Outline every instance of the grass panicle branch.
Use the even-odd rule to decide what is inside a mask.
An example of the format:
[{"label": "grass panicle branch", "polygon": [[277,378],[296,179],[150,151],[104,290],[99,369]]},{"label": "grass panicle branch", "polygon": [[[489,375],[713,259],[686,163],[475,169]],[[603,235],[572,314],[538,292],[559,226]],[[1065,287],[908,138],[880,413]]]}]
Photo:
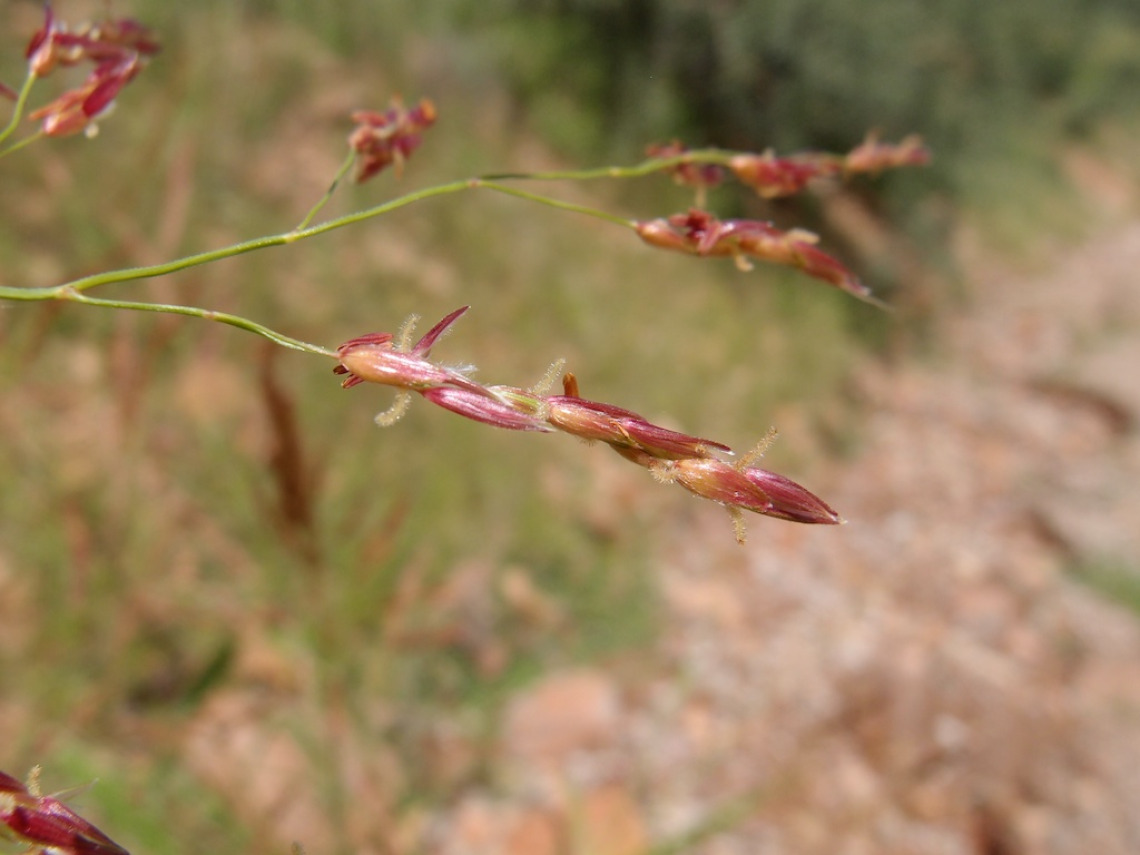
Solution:
[{"label": "grass panicle branch", "polygon": [[[413,392],[456,414],[505,429],[565,433],[606,444],[662,481],[676,484],[731,509],[739,540],[743,541],[740,509],[810,524],[842,521],[825,503],[795,483],[752,465],[760,450],[735,463],[726,462],[729,446],[659,427],[625,408],[580,398],[573,375],[565,375],[562,396],[508,386],[486,386],[471,380],[469,369],[444,367],[428,360],[432,345],[468,308],[451,312],[413,346],[408,341],[410,326],[399,336],[373,333],[350,340],[334,350],[294,338],[248,318],[195,306],[100,297],[87,293],[99,287],[167,275],[272,247],[285,246],[379,217],[415,203],[480,188],[625,227],[651,246],[703,257],[729,257],[746,270],[752,258],[793,267],[865,301],[876,302],[866,287],[840,261],[816,248],[817,236],[797,228],[786,232],[760,221],[720,220],[701,208],[705,191],[731,175],[766,199],[802,193],[812,182],[927,163],[930,156],[918,137],[909,137],[896,144],[881,143],[873,134],[845,155],[808,152],[779,157],[770,151],[758,154],[710,148],[690,150],[678,141],[648,147],[649,158],[635,165],[541,172],[498,172],[431,186],[321,222],[314,222],[349,174],[359,184],[390,168],[398,173],[421,144],[424,132],[436,123],[437,107],[426,98],[409,107],[395,97],[384,111],[354,111],[347,155],[324,193],[293,229],[155,264],[101,272],[56,285],[24,287],[0,285],[0,299],[19,302],[53,300],[114,309],[181,315],[231,325],[289,349],[335,359],[346,388],[367,381],[396,387],[397,402],[375,421],[389,425],[402,415]],[[114,19],[70,30],[47,6],[43,25],[27,45],[28,75],[20,91],[1,90],[16,103],[0,144],[19,126],[34,82],[57,67],[93,62],[94,68],[82,85],[27,116],[44,120],[40,130],[3,150],[4,154],[43,138],[88,131],[160,47],[147,29],[132,19]],[[516,180],[632,179],[659,173],[697,191],[698,208],[666,218],[638,220],[513,186]]]}]

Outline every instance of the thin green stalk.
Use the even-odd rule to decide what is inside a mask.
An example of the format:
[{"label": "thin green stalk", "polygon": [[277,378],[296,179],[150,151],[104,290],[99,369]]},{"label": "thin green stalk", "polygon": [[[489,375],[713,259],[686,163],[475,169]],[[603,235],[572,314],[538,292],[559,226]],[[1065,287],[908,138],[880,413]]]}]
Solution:
[{"label": "thin green stalk", "polygon": [[633,221],[601,210],[521,190],[484,179],[475,179],[471,182],[473,187],[479,187],[546,205],[555,208],[579,213],[631,228],[635,225]]},{"label": "thin green stalk", "polygon": [[464,179],[414,192],[375,206],[314,225],[275,235],[267,236],[153,265],[108,271],[80,278],[61,285],[27,288],[0,286],[0,299],[28,301],[58,298],[64,290],[83,292],[99,286],[160,276],[265,248],[284,245],[370,219],[422,200],[472,189],[484,188],[564,210],[580,213],[628,227],[632,225],[630,220],[588,207],[478,179]]},{"label": "thin green stalk", "polygon": [[515,180],[589,180],[607,178],[634,178],[641,177],[688,163],[726,164],[736,153],[719,149],[705,149],[686,152],[685,154],[668,158],[651,158],[633,166],[625,167],[610,166],[583,170],[556,171],[521,173],[499,173],[480,176],[483,180],[490,181]]},{"label": "thin green stalk", "polygon": [[0,158],[1,158],[13,153],[39,139],[44,135],[42,130],[37,130],[36,132],[27,136],[12,144],[6,148],[0,149]]},{"label": "thin green stalk", "polygon": [[324,197],[311,209],[298,227],[288,232],[267,236],[153,265],[102,272],[59,285],[27,288],[0,285],[0,299],[20,301],[62,300],[114,308],[191,316],[227,324],[255,333],[288,348],[326,356],[336,356],[334,351],[291,338],[250,320],[237,316],[196,307],[92,297],[83,293],[99,286],[160,276],[265,248],[289,244],[378,216],[422,200],[472,189],[486,189],[556,208],[586,215],[629,228],[634,226],[633,221],[604,211],[504,185],[482,178],[466,179],[419,190],[375,206],[314,225],[309,223],[329,199],[354,161],[351,156],[342,165]]},{"label": "thin green stalk", "polygon": [[72,288],[65,287],[56,295],[55,299],[125,310],[142,311],[189,316],[222,323],[252,332],[282,346],[298,351],[336,358],[335,351],[287,336],[248,319],[227,313],[208,310],[196,307],[171,304],[160,304],[93,297],[82,293]]},{"label": "thin green stalk", "polygon": [[[33,85],[38,77],[30,70],[20,90],[8,124],[0,134],[0,143],[4,142],[14,131],[18,126],[23,114],[26,103]],[[0,157],[15,150],[18,145],[0,152]]]},{"label": "thin green stalk", "polygon": [[0,299],[29,301],[59,298],[64,290],[82,292],[99,286],[160,276],[265,248],[285,245],[375,217],[420,200],[470,189],[472,185],[467,179],[418,191],[370,208],[339,217],[316,225],[275,235],[267,236],[157,264],[109,271],[80,278],[61,285],[27,288],[0,286]]},{"label": "thin green stalk", "polygon": [[327,204],[335,192],[343,178],[355,162],[356,154],[351,151],[340,167],[325,194],[307,214],[293,231],[298,231],[307,228],[320,210]]}]

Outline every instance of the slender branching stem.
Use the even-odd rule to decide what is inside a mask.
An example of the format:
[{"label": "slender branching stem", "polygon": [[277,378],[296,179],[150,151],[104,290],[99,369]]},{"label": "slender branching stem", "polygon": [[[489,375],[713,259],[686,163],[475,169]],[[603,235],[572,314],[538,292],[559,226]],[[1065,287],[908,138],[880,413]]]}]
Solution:
[{"label": "slender branching stem", "polygon": [[37,131],[0,150],[0,158],[4,157],[15,152],[36,141],[44,136],[42,129]]},{"label": "slender branching stem", "polygon": [[342,180],[356,160],[355,152],[350,152],[338,170],[325,194],[310,210],[294,230],[299,231],[308,227],[319,212],[328,202],[334,194]]},{"label": "slender branching stem", "polygon": [[472,189],[487,189],[557,208],[584,214],[628,227],[633,225],[630,220],[598,210],[557,199],[497,184],[476,178],[456,181],[416,191],[378,205],[323,222],[275,235],[266,236],[158,264],[108,271],[80,278],[57,286],[27,287],[0,286],[0,299],[26,301],[58,299],[64,291],[83,292],[99,286],[161,276],[262,249],[289,244],[367,220],[426,199]]},{"label": "slender branching stem", "polygon": [[95,297],[65,286],[54,299],[76,302],[84,304],[117,309],[184,315],[222,323],[254,333],[284,347],[303,352],[336,358],[336,351],[312,344],[284,335],[251,320],[231,314],[196,307],[172,304],[162,304]]},{"label": "slender branching stem", "polygon": [[634,221],[604,211],[554,198],[521,190],[486,179],[472,179],[472,186],[484,188],[508,195],[536,202],[555,208],[579,213],[631,228],[635,225]]},{"label": "slender branching stem", "polygon": [[[7,125],[0,133],[0,143],[4,142],[17,128],[22,117],[28,97],[37,77],[33,72],[29,71],[19,92],[11,116]],[[20,147],[22,143],[3,150],[0,156],[10,153]]]},{"label": "slender branching stem", "polygon": [[650,158],[636,165],[624,167],[612,166],[581,170],[514,173],[498,173],[481,176],[485,181],[524,180],[583,180],[625,178],[638,178],[686,164],[698,163],[727,165],[736,152],[719,149],[703,149],[687,151],[682,155],[665,158]]},{"label": "slender branching stem", "polygon": [[[31,287],[0,286],[0,300],[26,301],[63,300],[113,308],[186,315],[228,324],[260,335],[285,347],[326,356],[335,356],[333,351],[297,340],[247,319],[196,307],[90,297],[85,292],[100,286],[161,276],[262,249],[290,244],[379,216],[420,201],[473,189],[485,189],[555,208],[582,214],[629,228],[635,227],[634,221],[601,210],[505,185],[499,179],[547,179],[580,180],[601,177],[634,177],[666,169],[683,161],[722,162],[730,153],[711,150],[687,153],[683,158],[654,159],[635,166],[564,172],[507,174],[459,180],[415,191],[374,206],[315,224],[311,222],[328,202],[353,164],[353,155],[345,159],[323,197],[311,208],[296,228],[280,234],[265,236],[157,264],[108,271],[83,277],[55,286]],[[20,112],[34,76],[24,83],[15,111]],[[26,139],[10,149],[24,144]]]}]

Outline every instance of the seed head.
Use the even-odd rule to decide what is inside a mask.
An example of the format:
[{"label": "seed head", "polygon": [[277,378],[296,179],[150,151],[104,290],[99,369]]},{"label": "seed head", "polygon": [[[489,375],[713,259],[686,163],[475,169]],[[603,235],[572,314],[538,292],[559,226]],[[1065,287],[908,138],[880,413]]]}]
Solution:
[{"label": "seed head", "polygon": [[836,160],[825,155],[806,154],[781,158],[770,151],[762,154],[743,154],[732,157],[729,162],[729,167],[741,183],[751,187],[763,198],[770,199],[794,195],[804,190],[812,179],[835,174],[840,170]]},{"label": "seed head", "polygon": [[694,207],[687,214],[677,214],[665,219],[637,222],[634,227],[642,240],[653,246],[700,256],[732,257],[741,270],[751,269],[750,258],[797,268],[808,275],[826,282],[866,301],[875,302],[868,287],[861,283],[854,273],[833,257],[817,248],[818,236],[801,228],[783,232],[770,223],[753,220],[719,220],[709,212]]},{"label": "seed head", "polygon": [[137,74],[141,67],[138,54],[132,54],[121,60],[108,60],[94,69],[79,88],[68,91],[50,103],[30,113],[29,118],[42,121],[42,130],[45,135],[55,137],[68,136],[92,128],[95,121],[110,111],[115,99],[124,86]]},{"label": "seed head", "polygon": [[907,136],[897,144],[881,143],[876,133],[870,133],[861,145],[852,150],[844,159],[843,170],[847,173],[877,173],[884,170],[908,166],[919,166],[928,164],[931,158],[930,151],[924,145],[920,136],[916,135]]},{"label": "seed head", "polygon": [[46,76],[57,66],[73,66],[86,61],[96,65],[81,85],[29,114],[29,119],[42,120],[42,132],[48,136],[65,136],[84,131],[92,132],[94,121],[108,112],[122,88],[134,78],[144,65],[146,58],[158,52],[159,46],[147,28],[131,18],[110,19],[96,23],[84,23],[71,32],[66,23],[56,18],[49,3],[45,8],[45,23],[33,36],[25,52],[31,73],[38,77]]},{"label": "seed head", "polygon": [[363,110],[354,112],[351,117],[357,125],[348,138],[350,148],[358,155],[354,181],[362,183],[392,165],[400,172],[404,163],[422,142],[422,132],[434,124],[438,115],[433,102],[425,98],[411,109],[406,108],[398,96],[391,100],[389,109],[382,112]]}]

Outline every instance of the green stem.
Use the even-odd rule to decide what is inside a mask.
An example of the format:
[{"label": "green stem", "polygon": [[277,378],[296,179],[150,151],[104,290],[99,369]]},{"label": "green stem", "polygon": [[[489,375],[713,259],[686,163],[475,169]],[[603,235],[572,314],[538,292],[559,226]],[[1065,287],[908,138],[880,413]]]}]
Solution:
[{"label": "green stem", "polygon": [[275,235],[267,236],[153,265],[109,271],[80,278],[61,285],[30,288],[0,286],[0,299],[28,301],[58,298],[64,290],[82,292],[104,285],[160,276],[269,247],[284,245],[370,219],[422,200],[472,189],[483,188],[529,200],[552,207],[584,214],[628,227],[632,225],[631,221],[606,212],[478,179],[464,179],[414,192],[375,206],[314,225]]},{"label": "green stem", "polygon": [[575,212],[631,228],[634,226],[634,222],[626,218],[597,209],[521,190],[494,182],[486,179],[474,179],[471,183],[471,187],[479,187],[546,205],[557,209]]},{"label": "green stem", "polygon": [[22,148],[39,139],[44,135],[42,130],[37,130],[36,132],[12,144],[6,148],[0,149],[0,159],[17,151]]},{"label": "green stem", "polygon": [[102,298],[90,296],[73,289],[64,287],[54,298],[57,299],[110,308],[190,316],[225,324],[252,332],[285,347],[307,353],[333,357],[337,356],[335,351],[286,336],[251,320],[227,313],[213,311],[195,307],[171,304],[160,304]]},{"label": "green stem", "polygon": [[[65,300],[104,307],[192,316],[228,324],[249,331],[292,349],[328,356],[336,356],[334,351],[288,337],[245,318],[195,307],[91,297],[83,293],[99,286],[160,276],[261,249],[288,244],[373,218],[419,201],[472,189],[486,189],[556,208],[586,215],[629,228],[634,226],[633,221],[604,211],[503,185],[484,178],[464,179],[413,192],[381,204],[310,226],[311,220],[327,202],[354,161],[350,156],[342,165],[324,197],[312,208],[298,227],[288,232],[267,236],[153,265],[109,271],[80,278],[60,285],[26,288],[0,285],[0,300],[30,301],[43,300]],[[671,161],[657,161],[651,168],[639,167],[616,171],[626,173],[639,169],[650,172]],[[537,174],[519,177],[544,177]]]},{"label": "green stem", "polygon": [[651,158],[630,167],[605,167],[582,170],[556,171],[523,173],[502,173],[479,176],[485,181],[515,180],[587,180],[607,178],[632,178],[641,177],[688,163],[702,163],[726,165],[736,153],[719,149],[704,149],[690,151],[678,156],[667,158]]},{"label": "green stem", "polygon": [[0,286],[0,299],[29,301],[59,298],[64,290],[82,292],[99,286],[160,276],[265,248],[285,245],[375,217],[420,200],[466,190],[473,186],[467,179],[418,191],[376,206],[333,219],[320,224],[275,235],[261,237],[233,245],[188,256],[159,264],[108,271],[77,279],[63,285],[26,288]]},{"label": "green stem", "polygon": [[[8,124],[0,134],[0,143],[4,142],[14,131],[21,120],[26,103],[33,85],[37,78],[35,74],[29,70],[19,93]],[[0,156],[14,151],[17,147],[13,147],[4,151]]]},{"label": "green stem", "polygon": [[298,231],[307,228],[320,210],[326,205],[333,195],[342,179],[355,162],[356,158],[355,152],[350,152],[336,174],[325,194],[307,214],[293,231]]}]

